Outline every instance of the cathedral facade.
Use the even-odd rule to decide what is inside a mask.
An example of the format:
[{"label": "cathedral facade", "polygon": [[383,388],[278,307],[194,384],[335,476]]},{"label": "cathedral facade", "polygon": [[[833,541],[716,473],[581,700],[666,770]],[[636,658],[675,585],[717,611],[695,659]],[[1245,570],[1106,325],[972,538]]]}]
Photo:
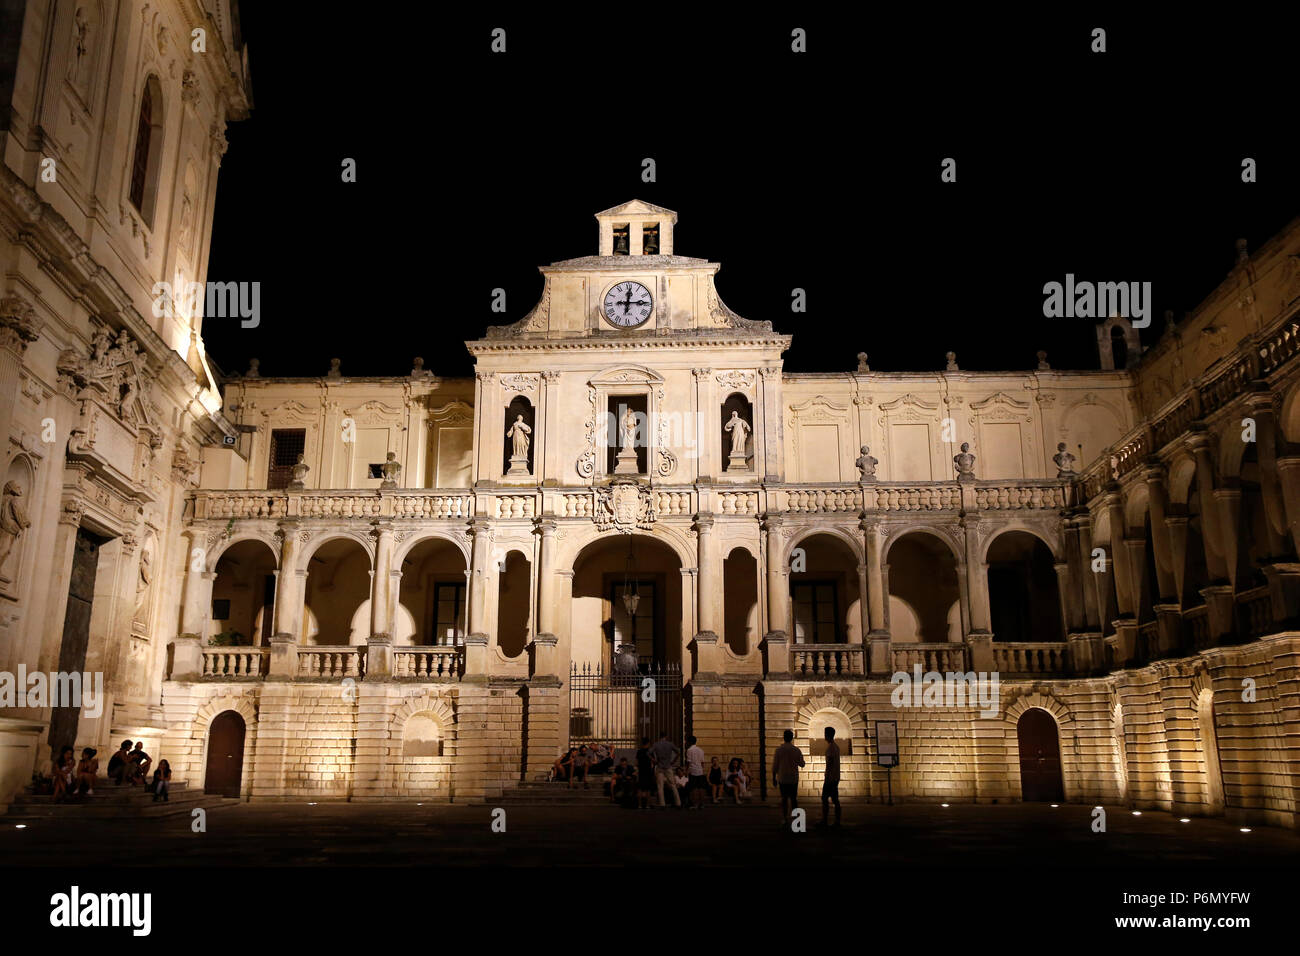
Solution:
[{"label": "cathedral facade", "polygon": [[[262,377],[258,366],[220,383],[207,372],[198,314],[151,308],[154,283],[203,281],[221,127],[248,107],[229,10],[212,10],[208,60],[187,54],[191,5],[134,10],[131,30],[100,38],[91,6],[30,4],[18,63],[39,63],[44,83],[13,86],[0,212],[5,270],[0,357],[0,425],[8,437],[0,573],[0,648],[7,671],[103,672],[106,690],[101,716],[50,706],[0,710],[2,802],[48,762],[50,746],[142,739],[190,784],[254,800],[353,799],[489,800],[541,776],[567,745],[593,741],[631,749],[646,731],[696,735],[709,755],[744,758],[762,780],[784,729],[812,754],[804,786],[817,787],[823,728],[837,728],[846,795],[934,801],[1088,800],[1295,825],[1300,776],[1298,587],[1300,222],[1240,261],[1212,297],[1145,352],[1127,319],[1098,324],[1099,372],[1061,369],[965,372],[951,352],[939,371],[876,373],[861,353],[839,373],[785,372],[790,335],[732,312],[714,288],[718,264],[674,251],[675,212],[635,200],[597,214],[596,254],[543,266],[543,296],[527,315],[469,342],[474,378],[443,378],[417,358],[404,377],[350,377],[339,359],[317,378]],[[153,81],[160,142],[139,159],[139,131],[114,154],[103,131],[137,116]],[[95,65],[121,43],[139,75],[127,82]],[[69,108],[48,103],[55,87],[80,110],[75,129],[58,132]],[[40,156],[62,155],[58,185],[40,181]]]}]

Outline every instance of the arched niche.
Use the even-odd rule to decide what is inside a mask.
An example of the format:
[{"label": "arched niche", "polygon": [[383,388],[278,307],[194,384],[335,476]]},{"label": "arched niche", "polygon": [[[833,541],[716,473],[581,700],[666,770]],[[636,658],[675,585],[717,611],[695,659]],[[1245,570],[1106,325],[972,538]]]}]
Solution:
[{"label": "arched niche", "polygon": [[[535,415],[532,403],[525,396],[517,395],[506,405],[503,432],[503,459],[502,474],[509,476],[522,476],[535,474],[534,466],[535,428]],[[516,439],[512,432],[517,421],[521,421],[526,430],[521,440],[526,446],[526,453],[523,461],[517,461],[515,455]]]},{"label": "arched niche", "polygon": [[[749,473],[753,470],[751,465],[754,453],[754,437],[753,428],[754,418],[752,404],[743,393],[736,392],[729,395],[721,406],[720,427],[723,471],[735,473]],[[744,437],[742,443],[735,433],[743,427],[739,425],[731,426],[733,413],[743,424]]]}]

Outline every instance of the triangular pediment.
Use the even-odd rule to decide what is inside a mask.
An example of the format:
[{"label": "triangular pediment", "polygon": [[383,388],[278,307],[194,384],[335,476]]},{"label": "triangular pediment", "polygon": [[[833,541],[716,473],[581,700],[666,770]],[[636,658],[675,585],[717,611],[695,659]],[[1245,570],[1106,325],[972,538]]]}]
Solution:
[{"label": "triangular pediment", "polygon": [[633,215],[656,215],[670,217],[675,222],[677,216],[676,212],[654,204],[636,199],[632,200],[611,208],[597,213],[597,217]]}]

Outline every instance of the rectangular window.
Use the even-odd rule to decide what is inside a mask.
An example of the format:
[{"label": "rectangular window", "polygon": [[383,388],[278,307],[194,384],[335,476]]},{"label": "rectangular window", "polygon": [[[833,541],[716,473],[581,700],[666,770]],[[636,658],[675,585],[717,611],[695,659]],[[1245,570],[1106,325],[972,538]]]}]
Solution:
[{"label": "rectangular window", "polygon": [[460,646],[463,642],[463,613],[465,606],[466,584],[459,582],[435,584],[435,622],[432,640],[435,645],[444,646]]},{"label": "rectangular window", "polygon": [[212,604],[212,619],[215,621],[229,621],[231,610],[231,601],[228,599],[213,599]]},{"label": "rectangular window", "polygon": [[266,489],[282,489],[287,487],[292,479],[293,466],[297,463],[297,457],[305,452],[305,429],[274,429],[271,434],[267,482]]},{"label": "rectangular window", "polygon": [[794,606],[795,643],[820,644],[838,643],[840,639],[838,623],[836,586],[833,581],[797,582],[790,587]]},{"label": "rectangular window", "polygon": [[152,95],[150,86],[147,82],[143,90],[132,170],[129,198],[133,205],[143,214],[144,198],[148,169],[152,128]]}]

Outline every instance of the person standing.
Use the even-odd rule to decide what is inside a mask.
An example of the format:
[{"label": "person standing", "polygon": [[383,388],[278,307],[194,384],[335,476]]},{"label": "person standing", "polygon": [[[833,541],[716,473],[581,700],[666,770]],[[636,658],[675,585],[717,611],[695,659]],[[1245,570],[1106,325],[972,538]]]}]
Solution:
[{"label": "person standing", "polygon": [[650,795],[654,787],[654,770],[649,737],[642,737],[640,748],[636,751],[638,809],[647,809]]},{"label": "person standing", "polygon": [[697,738],[692,735],[687,738],[688,747],[686,753],[687,772],[688,778],[687,790],[691,806],[688,809],[702,809],[706,789],[708,785],[704,767],[705,755],[703,749],[698,746]]},{"label": "person standing", "polygon": [[789,823],[793,811],[797,808],[798,769],[806,765],[800,749],[793,743],[793,730],[786,729],[783,735],[784,742],[775,752],[773,762],[773,783],[779,787],[782,809],[783,823]]},{"label": "person standing", "polygon": [[821,796],[822,806],[822,818],[818,826],[824,829],[828,824],[829,803],[833,801],[835,809],[835,817],[834,828],[841,827],[841,808],[838,792],[840,777],[840,750],[834,739],[836,730],[828,725],[824,732],[827,743],[825,771]]},{"label": "person standing", "polygon": [[655,775],[658,794],[658,805],[662,808],[666,806],[664,795],[664,786],[666,782],[672,793],[675,805],[681,807],[680,797],[677,790],[674,771],[678,763],[679,748],[669,740],[668,733],[664,731],[651,751],[655,766]]}]

